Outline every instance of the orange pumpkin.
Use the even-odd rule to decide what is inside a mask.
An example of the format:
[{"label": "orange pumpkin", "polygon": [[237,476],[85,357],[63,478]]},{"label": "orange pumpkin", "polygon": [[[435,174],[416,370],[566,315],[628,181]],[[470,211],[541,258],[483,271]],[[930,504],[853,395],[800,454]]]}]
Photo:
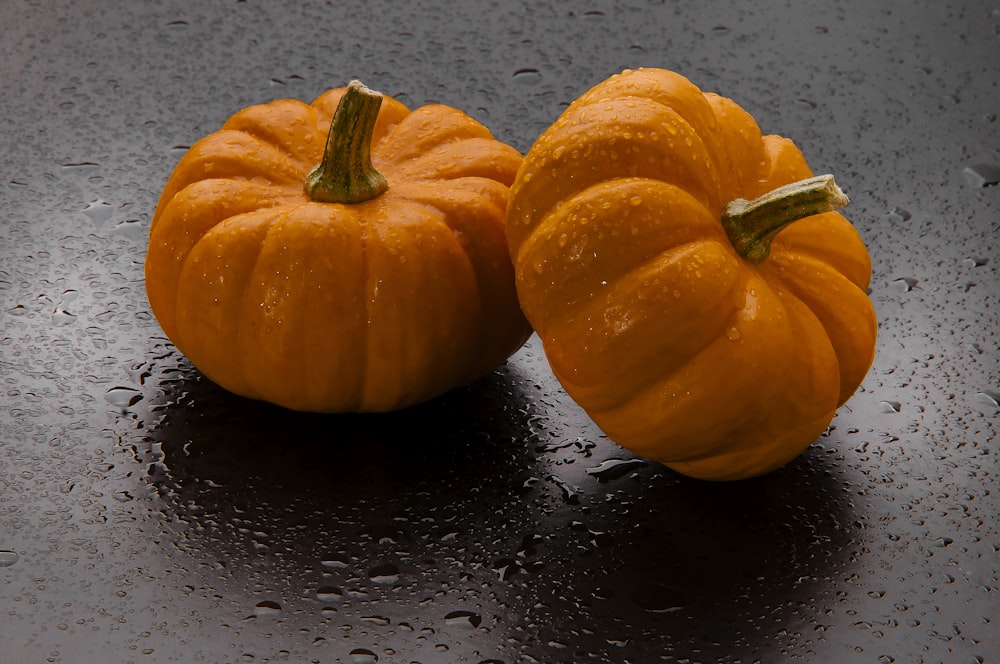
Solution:
[{"label": "orange pumpkin", "polygon": [[218,131],[198,141],[178,163],[163,192],[151,224],[145,274],[150,307],[170,340],[209,378],[234,393],[299,410],[323,412],[389,411],[420,402],[487,375],[524,343],[530,330],[518,307],[504,233],[504,212],[521,155],[467,115],[444,105],[429,105],[414,111],[355,82],[346,88],[330,90],[309,104],[287,99],[250,107],[236,114]]},{"label": "orange pumpkin", "polygon": [[657,460],[684,474],[705,479],[738,479],[769,472],[797,456],[828,427],[838,407],[858,388],[873,361],[877,324],[867,290],[871,269],[869,255],[854,227],[834,209],[848,202],[829,176],[815,178],[798,148],[789,139],[763,134],[754,119],[733,101],[702,91],[681,75],[661,69],[639,69],[611,77],[577,98],[528,151],[513,185],[507,232],[522,309],[540,336],[551,367],[566,391],[613,440],[639,455]]}]

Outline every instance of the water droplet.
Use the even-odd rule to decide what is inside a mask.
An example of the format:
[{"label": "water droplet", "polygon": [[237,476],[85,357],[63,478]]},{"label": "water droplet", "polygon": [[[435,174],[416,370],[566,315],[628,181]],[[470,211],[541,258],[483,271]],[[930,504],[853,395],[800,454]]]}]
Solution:
[{"label": "water droplet", "polygon": [[513,78],[517,83],[525,85],[536,85],[541,81],[542,75],[537,68],[529,67],[517,69],[513,74]]},{"label": "water droplet", "polygon": [[369,571],[369,577],[373,582],[381,584],[392,584],[398,581],[399,577],[399,569],[394,565],[390,564],[386,564],[375,567]]},{"label": "water droplet", "polygon": [[369,650],[361,648],[358,648],[351,651],[349,654],[352,664],[375,664],[378,660],[378,656],[373,652]]},{"label": "water droplet", "polygon": [[378,626],[388,626],[391,622],[389,618],[382,616],[374,615],[369,616],[362,616],[360,619],[361,621]]},{"label": "water droplet", "polygon": [[677,590],[656,584],[648,584],[635,589],[632,594],[632,600],[641,608],[652,613],[665,613],[677,611],[683,609],[687,602]]},{"label": "water droplet", "polygon": [[343,597],[343,591],[341,588],[333,586],[326,586],[318,588],[317,592],[317,598],[322,601],[329,601],[338,600]]},{"label": "water droplet", "polygon": [[608,459],[597,466],[586,469],[587,474],[598,478],[601,482],[605,482],[622,477],[633,470],[647,465],[645,461],[638,459]]},{"label": "water droplet", "polygon": [[892,281],[892,283],[906,292],[912,291],[918,287],[919,280],[911,277],[900,277]]},{"label": "water droplet", "polygon": [[122,408],[127,408],[142,400],[143,396],[141,392],[132,388],[128,387],[117,386],[109,389],[105,395],[105,399],[114,406]]},{"label": "water droplet", "polygon": [[265,600],[257,604],[254,609],[254,615],[258,617],[273,617],[279,614],[283,610],[279,603],[269,600]]},{"label": "water droplet", "polygon": [[978,164],[965,168],[963,172],[967,181],[973,186],[982,188],[1000,185],[1000,166],[985,164]]},{"label": "water droplet", "polygon": [[110,232],[133,241],[143,241],[147,238],[145,228],[139,219],[126,219],[114,227]]},{"label": "water droplet", "polygon": [[579,497],[575,489],[568,484],[565,480],[554,475],[551,475],[545,478],[557,485],[561,491],[564,502],[571,504],[579,504]]},{"label": "water droplet", "polygon": [[892,219],[897,220],[904,221],[908,221],[912,218],[912,214],[907,210],[903,208],[896,206],[898,207],[893,207],[889,214]]},{"label": "water droplet", "polygon": [[76,316],[62,308],[58,308],[53,311],[51,321],[54,326],[65,326],[70,324],[76,320]]},{"label": "water droplet", "polygon": [[88,216],[97,226],[109,220],[113,216],[114,208],[111,204],[100,200],[89,203],[83,210],[83,213]]},{"label": "water droplet", "polygon": [[341,560],[337,559],[329,559],[321,561],[321,565],[325,567],[342,569],[347,567],[347,563]]},{"label": "water droplet", "polygon": [[133,500],[135,498],[126,490],[122,490],[114,493],[113,495],[114,499],[118,502],[125,503]]},{"label": "water droplet", "polygon": [[510,558],[502,558],[493,563],[492,569],[497,572],[500,580],[505,581],[509,579],[521,569],[521,567],[517,560]]},{"label": "water droplet", "polygon": [[0,567],[8,567],[17,563],[19,559],[18,555],[15,551],[7,550],[0,550]]},{"label": "water droplet", "polygon": [[481,624],[482,620],[481,616],[472,612],[459,610],[448,613],[444,618],[446,625],[453,626],[467,627],[476,628]]},{"label": "water droplet", "polygon": [[886,414],[893,414],[901,412],[901,403],[896,401],[881,401],[880,404],[881,411]]},{"label": "water droplet", "polygon": [[978,409],[988,414],[994,414],[1000,412],[1000,391],[985,390],[975,394],[974,401]]}]

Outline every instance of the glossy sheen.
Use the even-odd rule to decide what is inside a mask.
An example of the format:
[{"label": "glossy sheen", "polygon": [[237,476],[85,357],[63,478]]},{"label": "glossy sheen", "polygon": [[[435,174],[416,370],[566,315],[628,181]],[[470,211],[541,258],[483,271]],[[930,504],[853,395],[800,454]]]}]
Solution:
[{"label": "glossy sheen", "polygon": [[495,140],[484,126],[454,108],[432,104],[412,112],[395,99],[384,98],[372,139],[372,163],[389,181],[388,191],[369,201],[349,205],[314,202],[305,195],[303,181],[320,160],[332,117],[344,89],[334,89],[307,104],[291,99],[246,108],[197,144],[181,159],[164,189],[151,226],[145,273],[150,306],[168,337],[209,378],[237,394],[300,410],[327,412],[392,410],[418,403],[488,374],[522,344],[530,331],[519,310],[504,235],[504,215],[511,181],[522,158],[515,149]]},{"label": "glossy sheen", "polygon": [[735,251],[719,223],[724,205],[737,198],[753,199],[777,187],[813,175],[798,148],[786,138],[763,135],[753,118],[732,101],[700,90],[681,75],[660,69],[644,69],[613,76],[578,98],[529,150],[512,190],[508,232],[522,308],[542,340],[551,367],[569,394],[615,442],[640,455],[655,459],[684,474],[707,479],[739,479],[771,471],[797,456],[827,428],[837,408],[856,391],[873,360],[876,335],[875,312],[866,294],[871,270],[868,252],[852,225],[838,213],[825,213],[797,221],[777,235],[768,260],[753,266]]}]

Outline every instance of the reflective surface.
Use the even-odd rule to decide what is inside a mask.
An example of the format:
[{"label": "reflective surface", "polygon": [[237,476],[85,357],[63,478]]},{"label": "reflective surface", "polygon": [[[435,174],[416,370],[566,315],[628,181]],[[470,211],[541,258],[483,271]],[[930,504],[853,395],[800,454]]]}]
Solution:
[{"label": "reflective surface", "polygon": [[[766,2],[738,10],[717,2],[469,3],[248,2],[20,3],[4,9],[0,157],[0,388],[0,650],[3,662],[561,662],[734,661],[988,662],[1000,658],[1000,493],[997,483],[1000,178],[1000,11],[977,3]],[[635,65],[668,67],[741,103],[769,131],[796,139],[817,172],[833,172],[854,203],[846,209],[874,256],[872,295],[880,320],[879,356],[863,386],[807,454],[779,471],[757,480],[719,485],[685,479],[618,449],[561,393],[534,339],[490,378],[413,409],[384,416],[300,415],[231,396],[202,378],[164,339],[144,300],[142,266],[149,218],[165,179],[185,148],[244,106],[286,96],[306,100],[356,77],[412,106],[439,101],[464,109],[523,152],[570,100],[612,73]]]}]

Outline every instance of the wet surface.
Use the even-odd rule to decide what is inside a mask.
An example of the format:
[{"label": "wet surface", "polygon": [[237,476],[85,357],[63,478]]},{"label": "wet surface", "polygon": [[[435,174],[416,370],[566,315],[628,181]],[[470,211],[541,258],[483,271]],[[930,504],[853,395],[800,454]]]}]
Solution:
[{"label": "wet surface", "polygon": [[[650,661],[991,662],[1000,657],[1000,490],[997,486],[1000,174],[1000,11],[976,2],[888,4],[864,2],[759,3],[738,9],[707,2],[480,3],[266,3],[249,0],[211,3],[21,3],[5,9],[0,132],[0,573],[0,651],[4,662],[176,661],[235,662],[645,662]],[[796,139],[817,172],[833,172],[853,202],[847,210],[873,255],[872,297],[881,323],[877,360],[862,388],[803,457],[767,477],[722,486],[686,479],[617,448],[561,393],[534,339],[492,377],[417,407],[385,416],[300,415],[229,395],[203,378],[163,337],[144,297],[142,267],[149,219],[165,179],[185,149],[243,106],[286,96],[308,100],[355,77],[414,106],[439,101],[464,109],[522,152],[574,97],[612,73],[635,65],[668,67],[743,104],[766,130]]]}]

